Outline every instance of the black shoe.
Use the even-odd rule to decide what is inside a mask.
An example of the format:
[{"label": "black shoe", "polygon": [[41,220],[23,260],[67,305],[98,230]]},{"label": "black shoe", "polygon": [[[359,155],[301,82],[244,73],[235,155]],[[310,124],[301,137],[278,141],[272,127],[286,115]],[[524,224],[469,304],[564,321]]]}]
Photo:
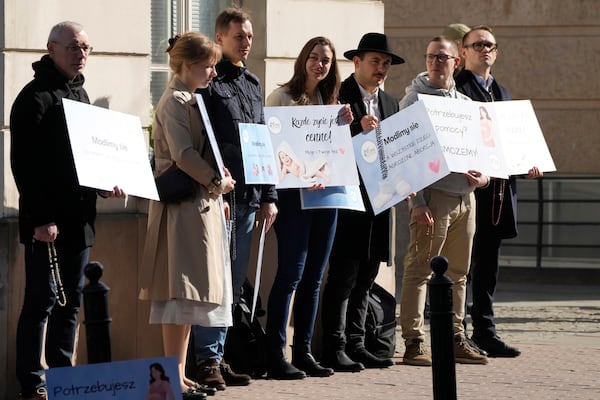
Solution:
[{"label": "black shoe", "polygon": [[480,348],[486,351],[490,357],[506,357],[510,358],[519,356],[522,352],[520,350],[507,344],[500,339],[500,337],[496,336],[485,338],[481,338],[473,336],[472,339],[477,345]]},{"label": "black shoe", "polygon": [[182,399],[185,400],[204,400],[207,398],[207,394],[196,390],[195,388],[189,388],[184,392],[182,394]]},{"label": "black shoe", "polygon": [[267,373],[267,378],[271,379],[282,380],[295,380],[304,379],[306,376],[305,372],[297,368],[288,362],[285,357],[285,351],[286,350],[282,349],[275,353],[270,355],[269,363]]},{"label": "black shoe", "polygon": [[301,346],[294,345],[292,355],[292,365],[305,372],[307,376],[316,377],[328,377],[334,374],[334,370],[331,368],[327,368],[320,365],[315,359],[311,352],[310,345],[299,345]]},{"label": "black shoe", "polygon": [[227,386],[248,386],[251,382],[251,377],[246,374],[236,373],[231,369],[230,365],[221,360],[220,367],[220,371],[223,378]]},{"label": "black shoe", "polygon": [[473,339],[465,335],[465,339],[469,345],[481,355],[486,356],[488,356],[488,352],[477,345]]},{"label": "black shoe", "polygon": [[364,348],[360,348],[351,352],[348,352],[348,356],[354,361],[359,362],[363,364],[365,368],[387,368],[395,364],[391,359],[387,358],[381,358],[377,357],[369,352]]},{"label": "black shoe", "polygon": [[197,392],[205,393],[208,396],[213,396],[216,394],[217,390],[216,388],[207,386],[196,382],[192,388],[193,389]]},{"label": "black shoe", "polygon": [[353,361],[345,352],[344,350],[336,350],[336,351],[324,357],[322,363],[324,366],[332,368],[336,372],[359,372],[365,369],[364,365],[362,363]]},{"label": "black shoe", "polygon": [[35,389],[29,393],[25,393],[25,392],[21,393],[20,398],[22,400],[47,400],[47,392],[45,387],[41,387],[36,389]]}]

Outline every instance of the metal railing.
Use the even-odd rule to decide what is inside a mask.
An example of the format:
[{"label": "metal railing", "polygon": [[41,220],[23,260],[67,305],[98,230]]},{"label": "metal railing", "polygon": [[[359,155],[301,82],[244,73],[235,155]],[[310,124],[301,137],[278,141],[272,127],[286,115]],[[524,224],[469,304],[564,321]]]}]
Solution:
[{"label": "metal railing", "polygon": [[509,258],[516,253],[509,248],[534,250],[535,267],[539,268],[553,260],[576,260],[591,267],[600,267],[600,197],[600,176],[566,176],[548,174],[536,180],[518,179],[518,222],[520,233],[516,239],[506,240],[503,244],[503,248],[507,248],[509,255],[502,256]]}]

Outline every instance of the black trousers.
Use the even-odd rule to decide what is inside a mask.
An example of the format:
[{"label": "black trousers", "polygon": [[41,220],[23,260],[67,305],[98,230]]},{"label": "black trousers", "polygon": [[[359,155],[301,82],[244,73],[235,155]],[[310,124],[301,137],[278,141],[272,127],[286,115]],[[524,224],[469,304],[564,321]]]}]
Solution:
[{"label": "black trousers", "polygon": [[357,259],[331,256],[329,260],[329,269],[322,299],[322,307],[323,347],[325,352],[347,349],[351,351],[360,348],[364,348],[365,324],[368,302],[368,293],[376,278],[380,264],[379,260]]},{"label": "black trousers", "polygon": [[16,372],[24,396],[34,395],[36,389],[45,385],[42,378],[44,370],[40,360],[42,355],[45,329],[45,358],[49,367],[58,367],[71,366],[77,327],[77,319],[82,297],[82,291],[85,278],[83,272],[88,261],[90,248],[76,249],[59,241],[55,242],[60,268],[60,275],[67,301],[65,307],[57,304],[57,288],[50,271],[48,249],[47,243],[35,242],[25,246],[25,292],[23,305],[17,326],[16,345]]},{"label": "black trousers", "polygon": [[484,231],[477,231],[474,236],[470,270],[472,294],[472,306],[471,315],[473,327],[473,336],[481,338],[488,338],[496,335],[496,329],[494,321],[494,317],[493,304],[499,270],[499,265],[498,260],[501,241],[495,234]]}]

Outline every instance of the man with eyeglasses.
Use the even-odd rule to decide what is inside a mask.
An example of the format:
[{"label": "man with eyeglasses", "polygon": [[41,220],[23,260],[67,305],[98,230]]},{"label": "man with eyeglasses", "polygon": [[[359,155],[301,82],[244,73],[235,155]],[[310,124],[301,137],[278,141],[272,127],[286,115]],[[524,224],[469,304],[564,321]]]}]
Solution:
[{"label": "man with eyeglasses", "polygon": [[125,197],[123,191],[117,187],[111,192],[97,191],[79,186],[61,100],[66,99],[89,103],[88,95],[83,87],[84,81],[83,70],[92,47],[88,44],[88,36],[79,23],[63,22],[52,27],[47,44],[48,54],[32,64],[35,78],[23,88],[13,103],[10,117],[11,145],[11,167],[19,195],[19,222],[20,240],[24,247],[25,269],[25,288],[24,301],[17,327],[16,360],[16,374],[21,386],[21,399],[47,399],[43,369],[40,361],[43,350],[48,367],[71,366],[84,278],[83,271],[88,262],[90,248],[93,244],[97,193],[103,197]]},{"label": "man with eyeglasses", "polygon": [[[474,237],[470,272],[472,292],[472,301],[471,316],[473,328],[472,340],[478,347],[494,357],[518,357],[521,352],[516,348],[507,344],[497,335],[494,321],[493,300],[499,270],[498,259],[501,240],[517,236],[516,209],[516,181],[514,177],[507,179],[492,178],[490,185],[475,191],[477,208],[476,215],[476,231]],[[485,102],[512,100],[508,90],[497,82],[491,74],[491,69],[495,62],[498,54],[498,45],[490,27],[482,25],[473,28],[463,38],[463,55],[465,59],[465,68],[455,77],[457,90],[474,100]],[[538,168],[534,167],[529,172],[528,178],[534,178],[542,175]]]},{"label": "man with eyeglasses", "polygon": [[[427,284],[432,274],[429,262],[431,257],[437,255],[445,256],[450,261],[446,275],[453,281],[452,292],[453,305],[454,351],[456,362],[470,364],[486,364],[488,359],[468,343],[464,330],[463,323],[466,295],[466,277],[469,269],[472,239],[475,229],[475,200],[473,191],[488,184],[490,179],[478,171],[472,170],[467,173],[452,173],[417,193],[415,197],[409,200],[410,230],[410,243],[405,259],[401,293],[401,304],[400,319],[403,337],[405,341],[405,352],[402,359],[405,364],[419,366],[431,366],[431,354],[425,345],[424,318]],[[419,94],[434,95],[457,99],[471,100],[466,96],[456,91],[453,75],[460,62],[456,43],[446,37],[438,36],[429,41],[425,55],[426,71],[419,74],[406,89],[406,94],[400,102],[400,110],[405,108],[417,101]]]}]

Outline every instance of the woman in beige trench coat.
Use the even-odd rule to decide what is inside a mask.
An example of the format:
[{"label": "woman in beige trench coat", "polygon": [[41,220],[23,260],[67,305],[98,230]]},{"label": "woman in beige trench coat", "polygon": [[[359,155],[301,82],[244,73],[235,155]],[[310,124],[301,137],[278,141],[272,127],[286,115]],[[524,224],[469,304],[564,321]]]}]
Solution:
[{"label": "woman in beige trench coat", "polygon": [[156,177],[176,166],[193,178],[197,184],[195,195],[177,203],[150,201],[147,232],[140,273],[140,300],[151,300],[150,324],[162,324],[164,355],[178,358],[181,388],[185,398],[194,398],[192,389],[194,382],[185,377],[185,363],[191,325],[230,326],[232,296],[228,238],[225,220],[228,214],[220,194],[230,192],[236,183],[225,168],[222,180],[208,140],[194,93],[195,89],[207,87],[215,73],[215,63],[221,56],[220,48],[203,35],[189,32],[169,40],[169,54],[172,77],[157,106],[153,125]]}]

